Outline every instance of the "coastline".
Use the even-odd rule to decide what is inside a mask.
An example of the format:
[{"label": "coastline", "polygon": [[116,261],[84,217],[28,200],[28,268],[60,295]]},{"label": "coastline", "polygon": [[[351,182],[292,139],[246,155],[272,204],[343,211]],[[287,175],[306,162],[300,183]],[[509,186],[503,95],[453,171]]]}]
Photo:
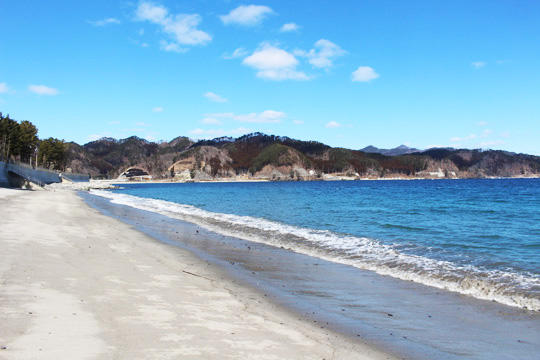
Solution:
[{"label": "coastline", "polygon": [[[288,182],[283,180],[251,179],[218,178],[213,180],[185,181],[173,181],[169,179],[139,180],[115,179],[92,179],[88,182],[75,182],[65,181],[61,183],[46,185],[45,188],[49,190],[80,190],[85,191],[93,189],[112,189],[122,184],[170,184],[193,183],[254,183],[277,182]],[[483,179],[489,180],[496,179],[540,179],[540,175],[534,176],[504,177],[461,178],[441,178],[419,177],[400,177],[378,178],[361,178],[339,177],[328,179],[300,180],[290,180],[297,181],[315,182],[319,181],[324,182],[347,181],[408,181],[431,180],[460,180]]]},{"label": "coastline", "polygon": [[241,234],[226,234],[197,221],[179,218],[175,212],[162,214],[154,208],[114,201],[96,194],[81,192],[83,199],[92,207],[107,215],[126,223],[158,240],[189,251],[205,261],[216,265],[232,278],[253,289],[301,317],[342,334],[353,340],[362,339],[378,348],[408,359],[457,359],[465,358],[478,360],[516,358],[531,358],[538,348],[537,334],[539,329],[538,313],[420,284],[383,275],[296,251],[285,244],[273,246],[243,238]]},{"label": "coastline", "polygon": [[222,271],[185,250],[161,243],[126,224],[92,209],[72,191],[53,191],[27,192],[12,190],[0,196],[2,227],[0,238],[4,258],[0,265],[0,319],[3,325],[0,331],[1,344],[0,357],[17,358],[113,358],[117,357],[168,358],[249,358],[253,359],[314,358],[394,359],[394,357],[360,341],[352,341],[346,337],[315,325],[273,304],[260,294],[230,280]]}]

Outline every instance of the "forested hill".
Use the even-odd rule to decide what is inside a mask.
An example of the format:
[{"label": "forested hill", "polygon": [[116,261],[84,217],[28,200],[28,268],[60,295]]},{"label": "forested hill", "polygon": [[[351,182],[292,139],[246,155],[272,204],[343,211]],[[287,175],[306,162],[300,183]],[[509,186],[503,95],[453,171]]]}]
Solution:
[{"label": "forested hill", "polygon": [[39,139],[37,128],[29,121],[16,121],[0,113],[0,161],[17,161],[62,171],[90,174],[94,178],[115,178],[130,170],[126,175],[149,175],[158,179],[173,179],[183,181],[211,180],[221,178],[284,180],[297,180],[413,177],[428,178],[513,177],[540,176],[540,157],[493,150],[442,149],[436,148],[423,151],[402,146],[392,149],[379,149],[372,146],[359,150],[331,147],[319,142],[298,140],[285,137],[255,133],[236,138],[225,137],[195,142],[187,137],[178,137],[169,142],[151,142],[134,136],[121,140],[105,138],[82,145],[67,143],[57,138]]},{"label": "forested hill", "polygon": [[225,137],[195,142],[186,137],[178,137],[169,142],[156,143],[135,137],[120,140],[105,138],[82,145],[68,142],[66,167],[75,172],[88,173],[97,178],[115,178],[130,168],[140,169],[156,178],[175,178],[181,180],[211,180],[217,178],[232,178],[236,177],[281,180],[305,180],[338,177],[360,178],[402,177],[453,178],[540,176],[540,157],[494,150],[442,149],[437,148],[394,156],[373,152],[331,147],[319,142],[297,140],[285,137],[254,133],[237,138]]}]

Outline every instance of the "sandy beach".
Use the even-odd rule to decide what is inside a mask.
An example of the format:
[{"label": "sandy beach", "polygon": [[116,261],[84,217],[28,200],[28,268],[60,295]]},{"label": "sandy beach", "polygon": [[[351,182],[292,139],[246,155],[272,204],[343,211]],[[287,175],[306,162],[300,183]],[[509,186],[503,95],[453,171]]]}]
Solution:
[{"label": "sandy beach", "polygon": [[103,215],[88,206],[72,191],[21,191],[0,189],[0,246],[2,253],[0,268],[0,358],[7,359],[263,359],[386,359],[393,358],[359,341],[353,341],[312,324],[268,302],[261,294],[232,282],[217,269],[184,250],[163,244],[116,220]]}]

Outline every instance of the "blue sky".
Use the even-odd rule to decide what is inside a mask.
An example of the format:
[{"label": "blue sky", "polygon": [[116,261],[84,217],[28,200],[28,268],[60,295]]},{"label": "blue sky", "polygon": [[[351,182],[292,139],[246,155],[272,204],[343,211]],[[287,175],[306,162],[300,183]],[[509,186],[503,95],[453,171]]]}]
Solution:
[{"label": "blue sky", "polygon": [[198,139],[259,131],[357,149],[371,144],[381,147],[393,147],[403,143],[420,148],[439,146],[503,149],[540,155],[540,1],[459,1],[356,0],[352,1],[142,1],[20,1],[0,1],[0,18],[3,25],[0,38],[0,110],[18,120],[30,120],[38,126],[41,138],[52,136],[82,143],[104,136],[123,138],[134,134],[151,140],[169,140],[180,135]]}]

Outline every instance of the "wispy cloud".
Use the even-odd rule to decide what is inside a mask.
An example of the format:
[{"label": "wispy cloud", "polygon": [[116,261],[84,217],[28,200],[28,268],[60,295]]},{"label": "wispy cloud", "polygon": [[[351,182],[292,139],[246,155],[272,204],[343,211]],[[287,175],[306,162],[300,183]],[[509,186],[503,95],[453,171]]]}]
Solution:
[{"label": "wispy cloud", "polygon": [[211,101],[221,103],[223,103],[229,101],[225,98],[215,93],[211,92],[207,92],[204,94],[204,98],[205,97]]},{"label": "wispy cloud", "polygon": [[155,107],[151,110],[154,112],[163,112],[164,110],[164,108],[160,106],[156,107]]},{"label": "wispy cloud", "polygon": [[450,138],[450,142],[453,143],[453,146],[461,146],[476,147],[485,148],[490,146],[501,145],[506,143],[506,141],[500,138],[505,138],[508,136],[503,136],[504,133],[497,135],[490,129],[483,129],[483,131],[479,133],[472,133],[468,135],[459,137],[459,136],[454,137]]},{"label": "wispy cloud", "polygon": [[203,124],[214,125],[221,125],[222,123],[222,121],[216,118],[212,117],[206,117],[201,120],[201,121]]},{"label": "wispy cloud", "polygon": [[454,137],[450,138],[450,141],[455,143],[458,142],[462,142],[464,141],[476,139],[478,136],[475,134],[469,134],[469,135],[461,137]]},{"label": "wispy cloud", "polygon": [[99,20],[91,21],[86,21],[90,24],[94,26],[101,27],[109,25],[119,24],[122,22],[121,21],[115,18],[109,17],[111,18],[107,18]]},{"label": "wispy cloud", "polygon": [[487,64],[486,62],[482,61],[474,61],[476,62],[472,62],[471,65],[473,68],[478,69],[485,67]]},{"label": "wispy cloud", "polygon": [[10,89],[7,84],[8,83],[3,82],[1,83],[0,84],[0,93],[7,93],[11,90]]},{"label": "wispy cloud", "polygon": [[166,42],[166,45],[161,47],[165,51],[183,52],[181,45],[204,45],[211,41],[212,37],[207,33],[197,28],[202,20],[199,14],[170,14],[168,9],[164,6],[155,4],[151,2],[142,1],[137,8],[135,16],[137,21],[146,21],[159,26],[162,32],[168,35],[171,41]]},{"label": "wispy cloud", "polygon": [[228,60],[233,59],[244,57],[248,55],[249,53],[246,49],[242,48],[238,48],[234,50],[232,54],[223,54],[223,58]]},{"label": "wispy cloud", "polygon": [[[168,42],[164,40],[160,40],[160,49],[164,51],[169,52],[184,53],[188,51],[188,50],[189,49],[180,47],[178,43],[174,42]],[[144,43],[140,45],[144,47],[145,47]]]},{"label": "wispy cloud", "polygon": [[359,66],[352,74],[352,81],[355,82],[368,82],[375,79],[379,78],[380,75],[371,67],[367,66]]},{"label": "wispy cloud", "polygon": [[254,26],[259,24],[270,14],[274,13],[272,9],[268,6],[256,5],[242,5],[232,10],[226,15],[221,15],[220,18],[225,25],[233,24],[243,26]]},{"label": "wispy cloud", "polygon": [[483,148],[499,145],[502,145],[506,143],[506,141],[502,140],[498,140],[483,141],[478,144],[478,145]]},{"label": "wispy cloud", "polygon": [[239,122],[252,123],[279,123],[286,118],[286,114],[283,112],[272,110],[266,110],[259,113],[238,114],[232,113],[221,113],[207,114],[207,118],[216,119],[229,119],[234,120]]},{"label": "wispy cloud", "polygon": [[270,80],[278,81],[290,79],[295,80],[307,80],[310,78],[303,72],[299,71],[296,69],[299,63],[294,55],[282,49],[264,42],[262,45],[249,56],[244,59],[242,63],[257,70],[257,77]]},{"label": "wispy cloud", "polygon": [[286,23],[285,25],[284,23],[280,29],[280,32],[291,32],[298,31],[300,27],[295,23]]},{"label": "wispy cloud", "polygon": [[296,55],[301,56],[308,58],[308,62],[312,65],[317,68],[328,68],[333,66],[333,60],[338,57],[346,54],[346,51],[344,50],[338,45],[328,40],[324,39],[320,39],[315,43],[314,48],[308,51],[301,50],[297,50],[293,53]]},{"label": "wispy cloud", "polygon": [[304,124],[304,121],[300,120],[293,120],[293,123],[296,125],[300,125]]},{"label": "wispy cloud", "polygon": [[57,89],[43,85],[29,85],[28,88],[29,91],[39,95],[44,95],[53,96],[58,94],[59,92]]},{"label": "wispy cloud", "polygon": [[337,128],[342,126],[341,124],[335,121],[331,121],[325,124],[326,129],[327,128]]}]

